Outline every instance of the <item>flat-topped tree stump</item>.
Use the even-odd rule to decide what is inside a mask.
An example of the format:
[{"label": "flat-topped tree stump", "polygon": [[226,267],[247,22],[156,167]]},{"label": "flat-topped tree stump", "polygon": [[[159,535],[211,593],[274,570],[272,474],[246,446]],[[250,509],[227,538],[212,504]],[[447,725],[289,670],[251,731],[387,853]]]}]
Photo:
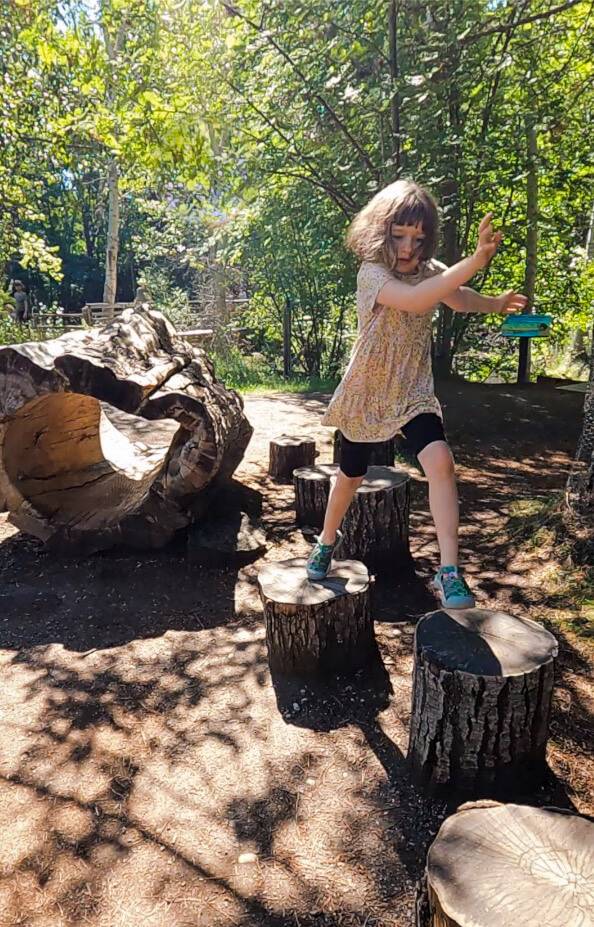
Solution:
[{"label": "flat-topped tree stump", "polygon": [[[374,442],[369,461],[369,466],[394,466],[396,447],[395,437],[387,441],[381,442]],[[334,432],[333,445],[333,462],[338,463],[340,459],[340,455],[342,436],[341,431],[337,430]]]},{"label": "flat-topped tree stump", "polygon": [[281,435],[270,442],[269,449],[269,474],[274,481],[282,483],[291,483],[294,469],[314,464],[316,449],[314,440],[308,437],[297,437],[286,435]]},{"label": "flat-topped tree stump", "polygon": [[426,873],[429,908],[429,927],[594,927],[594,824],[585,818],[555,809],[535,808],[523,805],[488,803],[464,806],[443,823],[428,853]]},{"label": "flat-topped tree stump", "polygon": [[478,795],[497,794],[538,781],[544,771],[555,660],[558,650],[556,639],[538,623],[496,611],[475,608],[457,611],[441,609],[424,616],[418,623],[415,631],[413,692],[408,757],[414,779],[429,791]]},{"label": "flat-topped tree stump", "polygon": [[371,660],[376,650],[371,612],[369,575],[364,565],[354,561],[333,561],[328,576],[324,581],[313,583],[308,581],[305,570],[306,559],[296,558],[290,560],[265,564],[258,577],[259,587],[264,609],[270,670],[285,675],[319,676],[329,673],[348,673],[356,671]]},{"label": "flat-topped tree stump", "polygon": [[335,557],[348,557],[363,561],[372,572],[393,574],[411,567],[411,559],[409,546],[410,478],[406,471],[386,466],[373,466],[368,468],[365,478],[357,490],[341,526],[343,538],[336,548]]},{"label": "flat-topped tree stump", "polygon": [[295,493],[296,520],[298,525],[322,529],[330,488],[330,480],[335,478],[339,467],[335,464],[320,464],[316,466],[299,467],[293,471],[293,482]]},{"label": "flat-topped tree stump", "polygon": [[206,355],[178,337],[172,325],[160,313],[147,309],[129,309],[104,328],[71,333],[50,341],[19,344],[0,348],[0,497],[5,496],[12,523],[58,548],[86,552],[107,548],[118,543],[147,548],[163,546],[179,529],[189,524],[204,507],[205,489],[231,475],[241,460],[252,433],[240,396],[216,380],[213,367]]}]

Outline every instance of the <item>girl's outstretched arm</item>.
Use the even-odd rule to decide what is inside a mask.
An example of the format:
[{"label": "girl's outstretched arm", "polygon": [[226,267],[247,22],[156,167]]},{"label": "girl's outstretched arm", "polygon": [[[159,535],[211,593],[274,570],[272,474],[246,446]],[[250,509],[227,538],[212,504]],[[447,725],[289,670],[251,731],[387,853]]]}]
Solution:
[{"label": "girl's outstretched arm", "polygon": [[441,301],[455,311],[462,313],[496,313],[511,314],[523,311],[527,303],[527,297],[512,290],[507,291],[499,296],[485,296],[468,287],[462,286],[446,297]]},{"label": "girl's outstretched arm", "polygon": [[425,315],[432,311],[435,305],[442,301],[474,276],[477,271],[488,264],[495,253],[502,239],[501,232],[494,232],[491,220],[491,213],[487,213],[481,222],[479,228],[479,240],[474,254],[463,259],[440,273],[413,286],[395,279],[385,284],[379,292],[376,300],[378,304],[417,315]]}]

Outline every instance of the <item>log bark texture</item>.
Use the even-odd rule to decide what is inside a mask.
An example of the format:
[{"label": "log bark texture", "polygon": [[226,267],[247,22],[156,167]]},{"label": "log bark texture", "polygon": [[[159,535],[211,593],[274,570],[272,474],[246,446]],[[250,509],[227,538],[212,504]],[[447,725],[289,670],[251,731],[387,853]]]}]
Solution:
[{"label": "log bark texture", "polygon": [[297,437],[282,435],[270,442],[269,449],[269,474],[273,480],[282,483],[291,483],[293,476],[293,471],[297,468],[314,464],[316,451],[315,441],[307,437]]},{"label": "log bark texture", "polygon": [[417,623],[414,648],[415,659],[408,759],[414,778],[431,793],[458,793],[476,796],[502,794],[528,783],[532,786],[544,773],[555,660],[558,650],[556,639],[539,624],[500,612],[475,608],[461,611],[441,610],[426,615]]},{"label": "log bark texture", "polygon": [[427,855],[427,885],[429,908],[428,927],[568,927],[594,927],[594,824],[584,817],[557,809],[485,802],[465,805],[443,823]]},{"label": "log bark texture", "polygon": [[159,547],[168,541],[177,530],[189,524],[203,507],[204,489],[231,475],[241,460],[252,433],[240,396],[216,380],[213,367],[206,355],[177,336],[174,328],[160,313],[147,309],[130,309],[104,328],[67,334],[55,340],[9,346],[0,349],[0,496],[5,495],[12,523],[56,547],[88,552],[122,543],[140,547]]},{"label": "log bark texture", "polygon": [[411,561],[409,546],[410,478],[406,472],[393,467],[368,467],[365,478],[355,494],[341,527],[343,537],[337,546],[335,554],[337,559],[345,557],[363,561],[372,572],[389,575],[410,569]]},{"label": "log bark texture", "polygon": [[314,527],[321,530],[328,500],[331,479],[336,477],[339,467],[335,464],[322,464],[315,466],[300,467],[293,471],[293,482],[295,493],[296,520],[298,525]]},{"label": "log bark texture", "polygon": [[351,673],[364,666],[376,653],[376,647],[371,612],[369,575],[363,564],[352,561],[333,562],[328,576],[324,581],[313,583],[308,581],[305,571],[305,558],[295,558],[288,561],[269,563],[261,570],[258,579],[264,610],[270,670],[285,675],[321,676],[330,673]]},{"label": "log bark texture", "polygon": [[[384,442],[374,442],[369,461],[370,466],[394,466],[396,447],[396,440],[393,438]],[[342,436],[340,431],[336,430],[334,434],[333,447],[333,462],[337,464],[340,460],[340,452]]]}]

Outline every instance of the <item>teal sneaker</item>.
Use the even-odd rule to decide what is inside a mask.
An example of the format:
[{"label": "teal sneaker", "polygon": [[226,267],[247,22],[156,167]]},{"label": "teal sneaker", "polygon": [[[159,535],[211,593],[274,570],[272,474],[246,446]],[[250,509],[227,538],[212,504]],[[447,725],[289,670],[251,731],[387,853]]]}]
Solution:
[{"label": "teal sneaker", "polygon": [[446,566],[441,568],[435,576],[432,585],[437,590],[443,606],[447,608],[457,609],[471,608],[475,607],[475,599],[460,571],[456,566]]},{"label": "teal sneaker", "polygon": [[335,548],[342,535],[338,530],[334,544],[323,544],[317,539],[314,547],[306,563],[306,571],[308,579],[312,581],[319,581],[324,579],[327,575],[329,571],[332,559],[332,555]]}]

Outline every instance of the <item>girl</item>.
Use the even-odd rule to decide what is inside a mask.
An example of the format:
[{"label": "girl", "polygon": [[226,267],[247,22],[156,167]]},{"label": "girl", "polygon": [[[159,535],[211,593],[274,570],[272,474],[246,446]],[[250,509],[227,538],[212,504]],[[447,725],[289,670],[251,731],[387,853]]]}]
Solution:
[{"label": "girl", "polygon": [[481,221],[476,251],[449,268],[432,257],[437,245],[438,217],[436,204],[429,192],[412,181],[399,180],[378,193],[355,217],[347,233],[346,244],[362,262],[357,279],[358,333],[346,371],[321,422],[338,428],[342,435],[339,471],[329,496],[323,529],[306,564],[309,580],[322,580],[328,573],[340,523],[364,477],[373,443],[386,441],[400,431],[417,457],[428,481],[430,509],[437,533],[441,565],[433,581],[444,606],[452,608],[474,607],[475,600],[458,566],[458,502],[453,458],[444,433],[441,407],[435,395],[431,365],[431,315],[440,301],[457,311],[510,314],[525,307],[527,298],[511,290],[496,297],[483,296],[463,285],[491,260],[503,236],[493,230],[490,212]]}]

